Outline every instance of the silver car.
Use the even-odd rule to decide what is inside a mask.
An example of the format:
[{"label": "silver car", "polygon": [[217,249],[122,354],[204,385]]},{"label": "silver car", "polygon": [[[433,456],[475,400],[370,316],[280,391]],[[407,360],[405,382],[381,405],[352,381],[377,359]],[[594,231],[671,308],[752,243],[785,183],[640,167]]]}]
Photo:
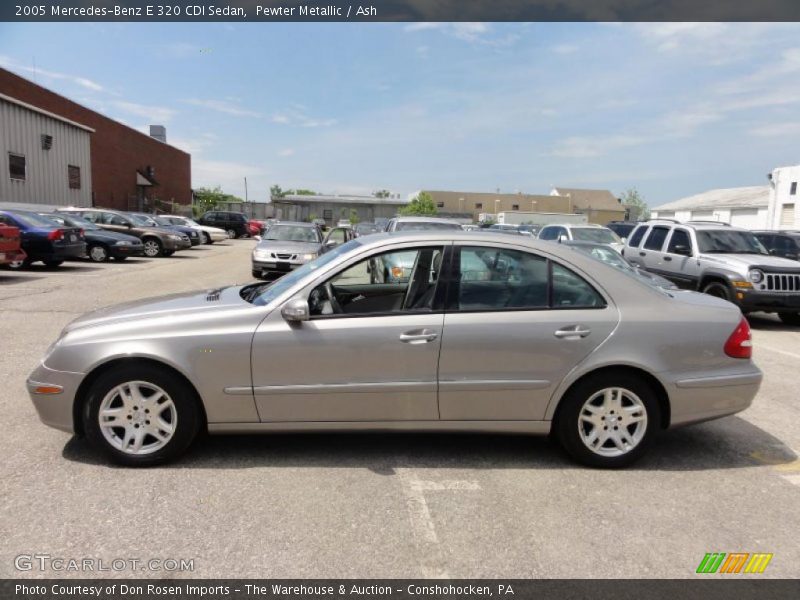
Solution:
[{"label": "silver car", "polygon": [[[42,422],[86,437],[118,463],[149,466],[183,454],[201,430],[218,433],[342,430],[396,430],[483,431],[546,434],[552,432],[573,459],[595,467],[622,467],[641,457],[661,429],[731,415],[750,406],[763,376],[751,359],[750,328],[732,303],[696,292],[668,292],[572,249],[519,236],[446,231],[375,235],[344,243],[270,284],[262,282],[134,302],[91,312],[67,325],[26,383]],[[399,253],[414,253],[414,267],[407,282],[374,281],[369,269],[376,259]]]},{"label": "silver car", "polygon": [[280,222],[272,225],[268,228],[252,252],[252,274],[254,278],[276,279],[317,257],[321,253],[323,240],[317,224],[300,222]]}]

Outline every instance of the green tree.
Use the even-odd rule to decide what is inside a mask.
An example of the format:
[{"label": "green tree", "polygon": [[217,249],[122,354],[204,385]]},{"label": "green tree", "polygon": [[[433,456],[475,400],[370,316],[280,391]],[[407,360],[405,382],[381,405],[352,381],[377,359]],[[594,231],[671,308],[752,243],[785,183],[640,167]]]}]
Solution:
[{"label": "green tree", "polygon": [[639,191],[635,187],[627,189],[620,197],[622,204],[629,208],[629,218],[632,220],[647,220],[650,216],[650,211],[646,201]]},{"label": "green tree", "polygon": [[400,215],[407,216],[432,216],[438,213],[436,206],[430,194],[421,191],[417,196],[413,198],[409,204],[403,207],[398,211]]},{"label": "green tree", "polygon": [[285,196],[286,192],[282,190],[280,185],[275,184],[270,187],[270,198],[281,198]]},{"label": "green tree", "polygon": [[351,224],[351,225],[355,225],[360,222],[360,218],[356,209],[351,209],[350,211],[350,215],[349,220]]},{"label": "green tree", "polygon": [[309,189],[296,189],[291,192],[295,195],[302,195],[313,196],[318,194],[314,191]]},{"label": "green tree", "polygon": [[389,198],[391,194],[389,190],[383,189],[376,191],[373,194],[374,197],[382,199],[385,198]]},{"label": "green tree", "polygon": [[214,188],[202,187],[194,190],[195,204],[201,214],[207,211],[214,209],[222,203],[231,202],[244,202],[241,198],[223,192],[220,186],[215,186]]}]

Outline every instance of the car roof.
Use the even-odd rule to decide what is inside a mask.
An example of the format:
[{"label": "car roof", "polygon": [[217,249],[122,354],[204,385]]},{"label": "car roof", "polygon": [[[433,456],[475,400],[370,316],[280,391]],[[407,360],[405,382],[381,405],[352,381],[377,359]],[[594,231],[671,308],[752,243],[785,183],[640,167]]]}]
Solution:
[{"label": "car roof", "polygon": [[455,220],[437,217],[409,216],[403,216],[399,217],[394,217],[395,221],[400,222],[435,222],[454,223],[459,224]]},{"label": "car roof", "polygon": [[301,222],[285,221],[281,221],[273,224],[274,225],[286,225],[306,227],[312,228],[316,228],[316,223]]}]

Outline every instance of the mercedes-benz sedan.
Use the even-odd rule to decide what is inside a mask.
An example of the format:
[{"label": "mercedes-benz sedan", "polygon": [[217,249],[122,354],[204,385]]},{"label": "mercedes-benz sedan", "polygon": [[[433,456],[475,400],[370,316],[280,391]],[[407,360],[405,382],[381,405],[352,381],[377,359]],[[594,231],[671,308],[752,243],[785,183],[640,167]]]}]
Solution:
[{"label": "mercedes-benz sedan", "polygon": [[[750,406],[763,376],[751,359],[750,331],[738,308],[724,300],[692,292],[671,293],[562,245],[515,236],[448,231],[401,234],[379,234],[353,240],[310,261],[271,284],[261,282],[129,303],[89,313],[66,326],[26,383],[43,423],[84,436],[115,460],[128,465],[153,465],[183,454],[202,429],[213,433],[342,430],[452,430],[554,434],[566,451],[582,464],[619,468],[639,458],[662,429],[733,414]],[[413,268],[407,280],[387,282],[373,277],[374,267],[395,253],[414,253]]]}]

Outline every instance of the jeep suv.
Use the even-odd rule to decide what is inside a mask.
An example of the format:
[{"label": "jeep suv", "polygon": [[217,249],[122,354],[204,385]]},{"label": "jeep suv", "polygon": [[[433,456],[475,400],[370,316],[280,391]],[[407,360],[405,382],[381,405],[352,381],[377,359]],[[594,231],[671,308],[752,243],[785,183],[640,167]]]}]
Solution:
[{"label": "jeep suv", "polygon": [[744,313],[755,311],[774,312],[787,324],[800,325],[800,265],[794,261],[770,255],[751,231],[716,222],[689,221],[685,223],[661,218],[639,224],[628,239],[623,254],[631,263],[671,280],[680,287],[710,294],[737,304]]},{"label": "jeep suv", "polygon": [[214,211],[205,212],[197,221],[202,225],[220,228],[226,231],[229,238],[234,239],[240,237],[246,237],[250,235],[250,231],[248,225],[248,218],[242,213],[227,211]]}]

